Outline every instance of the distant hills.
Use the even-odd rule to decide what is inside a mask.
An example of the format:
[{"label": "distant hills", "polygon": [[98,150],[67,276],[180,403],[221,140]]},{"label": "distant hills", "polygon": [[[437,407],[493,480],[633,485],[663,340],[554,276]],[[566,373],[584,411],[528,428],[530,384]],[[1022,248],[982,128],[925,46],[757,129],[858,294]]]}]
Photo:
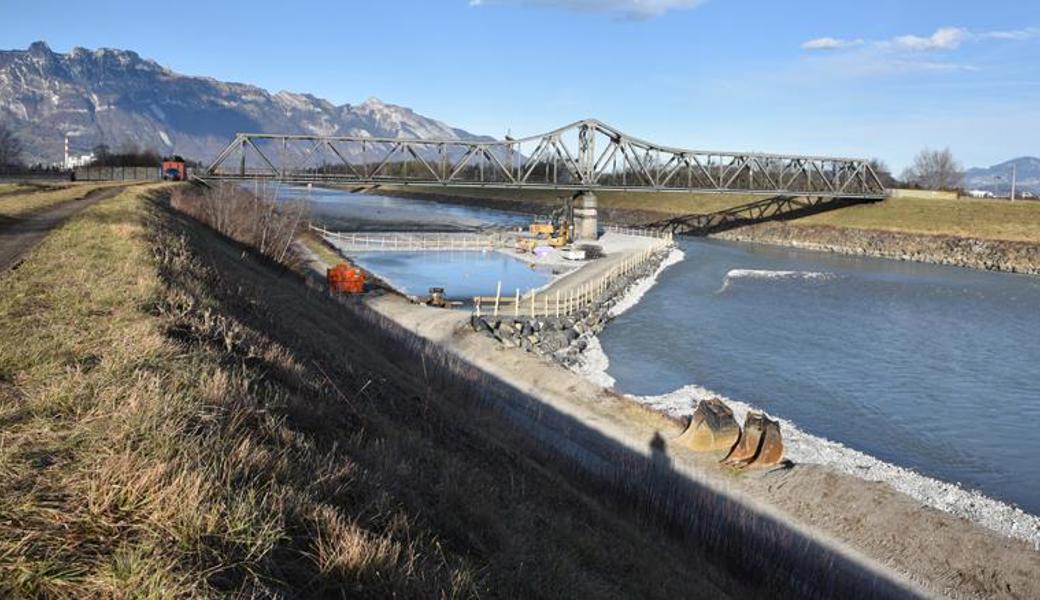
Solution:
[{"label": "distant hills", "polygon": [[999,195],[1005,195],[1010,193],[1012,168],[1013,164],[1016,172],[1017,187],[1018,191],[1029,191],[1035,193],[1040,193],[1040,158],[1032,157],[1021,157],[986,168],[975,168],[969,169],[965,172],[964,187],[970,190],[984,190],[993,192]]},{"label": "distant hills", "polygon": [[384,103],[373,97],[358,105],[337,105],[311,95],[283,91],[273,94],[257,86],[182,75],[128,50],[75,48],[68,53],[55,53],[43,42],[35,42],[26,50],[0,51],[0,121],[14,130],[25,146],[28,161],[48,164],[62,161],[64,137],[68,132],[73,154],[83,154],[102,142],[115,151],[130,143],[165,154],[175,153],[206,162],[217,155],[238,131],[387,137],[430,137],[440,139],[493,139],[486,136],[478,136],[416,113],[408,108]]}]

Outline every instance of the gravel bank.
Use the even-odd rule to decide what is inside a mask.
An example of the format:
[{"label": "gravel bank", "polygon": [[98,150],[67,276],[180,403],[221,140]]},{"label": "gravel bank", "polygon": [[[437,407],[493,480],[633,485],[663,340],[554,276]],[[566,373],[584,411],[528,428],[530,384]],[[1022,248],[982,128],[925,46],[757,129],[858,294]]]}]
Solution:
[{"label": "gravel bank", "polygon": [[913,234],[876,230],[845,228],[822,225],[797,225],[781,222],[767,222],[717,234],[711,237],[734,241],[753,242],[854,255],[887,258],[1016,273],[1040,274],[1040,245],[1027,242],[1000,241],[937,235]]}]

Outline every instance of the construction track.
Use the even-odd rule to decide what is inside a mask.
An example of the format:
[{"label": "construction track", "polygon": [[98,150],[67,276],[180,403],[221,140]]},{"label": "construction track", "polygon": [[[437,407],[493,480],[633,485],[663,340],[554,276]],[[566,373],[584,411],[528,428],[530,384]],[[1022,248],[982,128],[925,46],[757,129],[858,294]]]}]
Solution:
[{"label": "construction track", "polygon": [[19,265],[23,256],[45,238],[50,231],[62,223],[68,218],[94,203],[114,197],[123,191],[126,187],[111,187],[102,189],[93,189],[80,198],[69,201],[17,218],[0,218],[0,276]]}]

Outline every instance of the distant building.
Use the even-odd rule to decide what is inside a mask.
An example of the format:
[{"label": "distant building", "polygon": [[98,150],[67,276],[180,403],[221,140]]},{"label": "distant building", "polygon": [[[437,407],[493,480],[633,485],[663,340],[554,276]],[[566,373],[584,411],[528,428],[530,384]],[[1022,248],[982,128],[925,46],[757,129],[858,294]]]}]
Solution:
[{"label": "distant building", "polygon": [[91,153],[75,156],[70,156],[62,163],[55,163],[54,166],[65,170],[69,170],[85,166],[91,163],[95,160],[95,155]]}]

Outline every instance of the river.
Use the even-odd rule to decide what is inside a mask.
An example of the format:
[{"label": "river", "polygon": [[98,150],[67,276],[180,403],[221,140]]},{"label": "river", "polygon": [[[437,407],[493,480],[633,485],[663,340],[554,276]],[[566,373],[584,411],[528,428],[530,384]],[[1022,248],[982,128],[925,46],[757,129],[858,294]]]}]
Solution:
[{"label": "river", "polygon": [[640,303],[614,320],[599,337],[618,391],[638,395],[660,395],[692,383],[790,420],[805,431],[927,475],[975,489],[1040,515],[1040,437],[1034,431],[1040,420],[1040,278],[949,267],[708,240],[683,240],[684,260],[666,270]]},{"label": "river", "polygon": [[[1040,436],[1036,432],[1040,413],[1040,278],[958,268],[699,239],[680,241],[686,259],[664,271],[638,304],[615,319],[599,337],[618,391],[643,396],[666,394],[694,384],[793,422],[804,431],[939,480],[956,483],[1040,515]],[[506,211],[312,189],[311,203],[314,219],[371,227],[403,223],[406,229],[433,222],[448,229],[522,224],[527,218]]]}]

